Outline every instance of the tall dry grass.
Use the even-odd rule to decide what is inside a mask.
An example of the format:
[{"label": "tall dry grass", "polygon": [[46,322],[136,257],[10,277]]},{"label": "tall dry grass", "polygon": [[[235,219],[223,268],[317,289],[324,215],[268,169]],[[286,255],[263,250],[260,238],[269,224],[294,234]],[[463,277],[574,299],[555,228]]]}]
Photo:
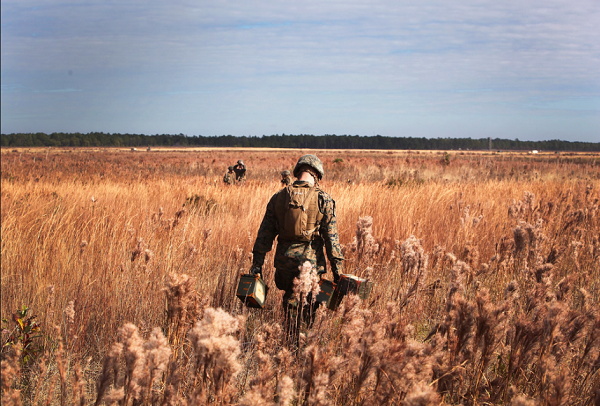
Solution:
[{"label": "tall dry grass", "polygon": [[[335,198],[340,236],[346,258],[344,271],[374,280],[374,291],[365,303],[349,296],[336,313],[320,310],[312,328],[304,331],[299,350],[285,345],[280,295],[273,283],[272,252],[267,257],[263,276],[272,289],[265,310],[244,309],[234,295],[238,274],[248,270],[252,245],[268,199],[279,188],[278,172],[290,168],[304,151],[282,150],[139,151],[2,150],[1,222],[2,226],[2,317],[8,317],[24,304],[33,309],[45,335],[36,339],[41,349],[35,360],[22,366],[12,348],[3,349],[3,403],[154,404],[410,404],[592,404],[599,401],[600,293],[600,225],[598,221],[600,157],[452,152],[450,164],[445,166],[441,152],[318,151],[327,172],[321,186]],[[220,180],[227,166],[242,158],[250,168],[245,186],[225,187]]]}]

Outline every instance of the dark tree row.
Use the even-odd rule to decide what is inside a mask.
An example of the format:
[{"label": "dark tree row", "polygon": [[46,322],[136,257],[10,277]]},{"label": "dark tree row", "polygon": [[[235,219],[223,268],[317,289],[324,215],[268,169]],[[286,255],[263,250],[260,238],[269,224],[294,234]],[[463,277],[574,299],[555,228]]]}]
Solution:
[{"label": "dark tree row", "polygon": [[[233,147],[309,148],[314,149],[381,149],[446,150],[485,150],[489,148],[488,138],[475,139],[467,138],[424,138],[346,135],[297,135],[241,136],[224,135],[220,136],[193,136],[165,134],[155,135],[92,132],[90,133],[23,133],[1,134],[1,147],[59,146],[108,147],[183,146]],[[522,141],[496,138],[492,140],[493,150],[532,150],[555,151],[600,151],[600,143],[553,140],[545,141]]]}]

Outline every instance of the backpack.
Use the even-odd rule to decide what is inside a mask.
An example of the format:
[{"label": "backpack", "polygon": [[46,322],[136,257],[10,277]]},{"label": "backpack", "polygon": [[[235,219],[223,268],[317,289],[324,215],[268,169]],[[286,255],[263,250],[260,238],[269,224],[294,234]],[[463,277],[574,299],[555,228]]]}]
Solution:
[{"label": "backpack", "polygon": [[316,187],[306,187],[289,185],[280,192],[275,203],[275,213],[279,226],[279,238],[286,240],[301,241],[305,242],[310,241],[317,235],[323,215],[319,210],[318,201],[319,189]]}]

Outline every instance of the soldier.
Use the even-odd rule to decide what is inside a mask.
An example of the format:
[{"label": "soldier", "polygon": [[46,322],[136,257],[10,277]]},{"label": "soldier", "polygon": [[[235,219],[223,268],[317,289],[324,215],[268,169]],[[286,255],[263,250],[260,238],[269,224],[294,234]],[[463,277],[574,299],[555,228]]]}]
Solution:
[{"label": "soldier", "polygon": [[236,165],[233,168],[233,169],[235,173],[235,180],[238,182],[244,182],[246,177],[245,175],[246,171],[246,166],[245,166],[243,161],[242,160],[238,160]]},{"label": "soldier", "polygon": [[334,200],[318,186],[318,182],[324,175],[322,162],[314,155],[304,155],[298,161],[293,171],[296,181],[273,195],[268,204],[253,247],[253,261],[250,273],[261,275],[265,254],[271,250],[274,239],[278,237],[277,246],[274,259],[275,273],[275,283],[277,288],[284,291],[283,304],[288,332],[297,341],[301,319],[292,315],[301,311],[304,317],[306,312],[299,308],[298,300],[293,297],[294,279],[300,275],[300,266],[308,260],[319,276],[326,273],[326,263],[323,251],[325,248],[335,282],[339,281],[343,258],[338,235]]},{"label": "soldier", "polygon": [[291,175],[289,170],[284,170],[286,171],[281,172],[281,181],[280,181],[283,187],[285,187],[291,184],[292,184],[292,182]]},{"label": "soldier", "polygon": [[234,179],[234,167],[229,165],[228,170],[223,177],[223,182],[228,185],[230,185],[234,184],[235,180]]}]

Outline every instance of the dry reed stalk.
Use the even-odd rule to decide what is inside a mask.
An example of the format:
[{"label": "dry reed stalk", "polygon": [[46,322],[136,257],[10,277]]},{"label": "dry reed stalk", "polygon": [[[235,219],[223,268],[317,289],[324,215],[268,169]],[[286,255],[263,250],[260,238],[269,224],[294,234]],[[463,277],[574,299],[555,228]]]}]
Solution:
[{"label": "dry reed stalk", "polygon": [[73,394],[72,400],[72,404],[82,406],[86,405],[86,390],[85,371],[86,367],[82,368],[80,363],[75,363],[74,370],[73,381],[71,385]]},{"label": "dry reed stalk", "polygon": [[17,382],[21,375],[21,367],[19,363],[19,359],[21,354],[20,346],[16,346],[13,351],[6,356],[6,359],[3,358],[1,362],[1,379],[2,405],[19,406],[22,404],[21,399],[21,391],[15,387],[19,383]]},{"label": "dry reed stalk", "polygon": [[241,370],[241,365],[238,360],[240,353],[240,342],[232,336],[243,324],[243,319],[233,317],[221,309],[207,308],[204,313],[204,317],[196,323],[188,335],[196,356],[195,367],[195,373],[198,380],[195,395],[200,396],[214,396],[221,402],[229,402],[235,392],[232,382]]},{"label": "dry reed stalk", "polygon": [[308,300],[314,301],[319,292],[320,292],[319,277],[316,273],[315,269],[309,261],[305,261],[299,268],[300,272],[297,278],[294,279],[293,284],[293,290],[294,296],[302,306],[306,306],[309,304]]},{"label": "dry reed stalk", "polygon": [[274,387],[275,383],[274,380],[275,374],[273,362],[269,356],[258,350],[255,354],[255,361],[258,365],[258,370],[255,376],[249,382],[249,388],[239,402],[240,406],[247,406],[258,405],[271,406],[276,404],[274,400],[275,389]]},{"label": "dry reed stalk", "polygon": [[372,234],[373,218],[370,216],[365,216],[358,219],[356,227],[356,235],[351,245],[351,249],[357,252],[359,262],[372,260],[379,250],[379,245]]},{"label": "dry reed stalk", "polygon": [[195,289],[196,279],[185,274],[182,275],[170,274],[164,289],[166,295],[167,303],[166,311],[167,317],[167,336],[172,345],[178,347],[181,343],[187,330],[195,321],[198,316],[200,316],[199,300]]},{"label": "dry reed stalk", "polygon": [[140,337],[137,326],[129,323],[122,327],[119,332],[119,341],[113,345],[108,355],[105,359],[102,372],[97,381],[97,395],[95,404],[99,405],[103,401],[109,404],[117,402],[121,405],[138,404],[158,404],[164,396],[158,391],[171,354],[171,349],[160,329],[154,329],[147,340]]}]

